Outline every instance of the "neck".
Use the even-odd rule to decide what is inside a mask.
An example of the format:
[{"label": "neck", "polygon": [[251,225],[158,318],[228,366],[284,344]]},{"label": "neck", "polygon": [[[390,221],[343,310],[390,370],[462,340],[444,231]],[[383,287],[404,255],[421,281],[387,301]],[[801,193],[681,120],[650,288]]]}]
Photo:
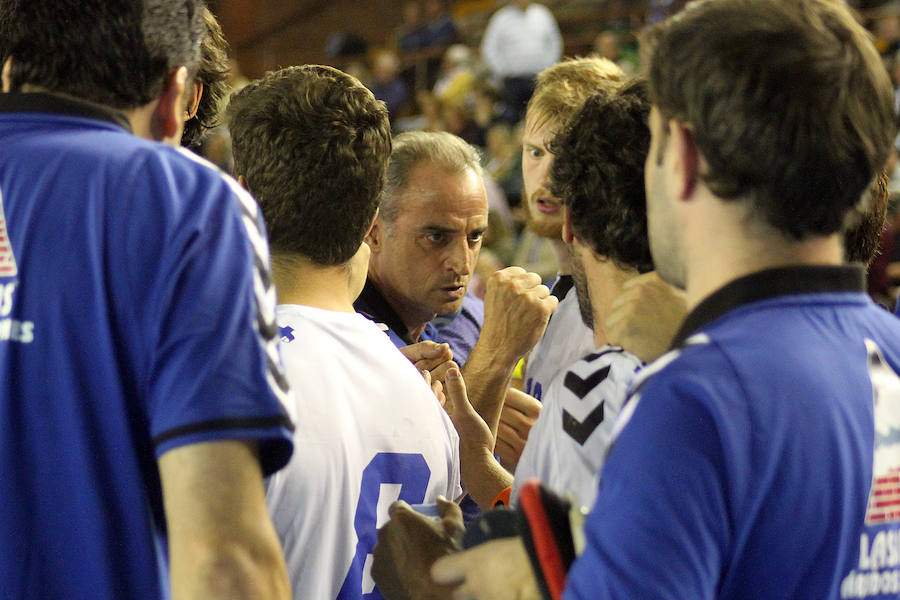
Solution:
[{"label": "neck", "polygon": [[369,267],[369,278],[404,324],[410,337],[414,340],[418,340],[428,322],[436,317],[436,313],[423,313],[410,306],[402,294],[398,293],[380,277],[376,266],[377,262],[373,260]]},{"label": "neck", "polygon": [[585,261],[585,270],[591,297],[591,303],[593,314],[593,334],[595,347],[600,347],[609,343],[609,338],[606,328],[606,316],[610,314],[613,300],[621,294],[625,283],[639,274],[635,269],[620,269],[613,261],[603,258],[593,258]]},{"label": "neck", "polygon": [[300,256],[272,256],[273,274],[278,295],[278,304],[295,304],[339,312],[354,312],[353,303],[355,296],[351,291],[350,272],[346,265],[322,266]]},{"label": "neck", "polygon": [[157,137],[152,133],[150,125],[154,109],[152,103],[144,106],[124,111],[124,113],[130,122],[133,133],[137,136],[146,139],[158,141]]},{"label": "neck", "polygon": [[721,213],[707,220],[709,226],[703,227],[699,219],[695,221],[701,226],[694,231],[687,223],[684,229],[686,269],[685,276],[687,305],[690,310],[711,294],[728,283],[743,276],[771,268],[798,265],[839,265],[843,263],[843,246],[840,234],[812,237],[799,241],[789,239],[766,224],[760,223],[737,203],[720,203]]},{"label": "neck", "polygon": [[557,263],[558,271],[560,275],[571,275],[571,253],[572,251],[569,245],[564,242],[561,238],[551,240],[551,245],[555,255]]}]

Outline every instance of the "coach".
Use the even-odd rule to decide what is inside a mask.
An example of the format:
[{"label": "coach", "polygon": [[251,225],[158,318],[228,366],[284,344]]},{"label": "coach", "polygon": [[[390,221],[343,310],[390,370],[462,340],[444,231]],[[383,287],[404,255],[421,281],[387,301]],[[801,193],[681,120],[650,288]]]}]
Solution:
[{"label": "coach", "polygon": [[[379,213],[367,240],[371,250],[369,274],[364,290],[354,305],[356,310],[381,323],[398,347],[425,339],[444,342],[429,323],[436,315],[452,313],[460,308],[468,288],[487,225],[488,209],[478,152],[458,137],[442,132],[415,132],[398,135],[394,141]],[[515,266],[494,273],[488,282],[482,331],[463,369],[473,405],[497,435],[501,411],[515,364],[539,339],[557,302],[538,276]],[[534,410],[535,401],[520,394],[514,397],[526,403],[526,411]]]}]

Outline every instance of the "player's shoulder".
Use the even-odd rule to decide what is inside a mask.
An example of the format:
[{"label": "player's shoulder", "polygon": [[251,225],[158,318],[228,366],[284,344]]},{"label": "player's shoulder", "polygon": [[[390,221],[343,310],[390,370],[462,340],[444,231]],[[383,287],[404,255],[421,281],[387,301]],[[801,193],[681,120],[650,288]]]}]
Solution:
[{"label": "player's shoulder", "polygon": [[248,192],[241,187],[235,180],[209,161],[182,147],[171,147],[167,145],[155,143],[146,149],[145,163],[151,174],[164,177],[174,177],[177,183],[177,189],[184,195],[191,196],[198,195],[202,196],[219,195],[235,198],[243,204],[247,204],[252,213],[256,214],[256,204]]},{"label": "player's shoulder", "polygon": [[642,361],[636,356],[619,346],[605,345],[584,356],[567,369],[566,373],[577,373],[581,375],[588,375],[601,372],[606,373],[608,377],[631,380],[633,376],[643,365]]},{"label": "player's shoulder", "polygon": [[655,403],[658,397],[660,402],[675,403],[686,397],[702,403],[706,401],[714,402],[718,399],[716,393],[712,391],[721,383],[727,386],[739,387],[739,383],[728,355],[721,348],[706,332],[698,332],[685,339],[683,343],[669,351],[651,363],[639,370],[632,381],[628,391],[629,402],[636,398],[651,397]]},{"label": "player's shoulder", "polygon": [[551,382],[545,403],[550,404],[559,403],[564,406],[570,403],[582,404],[591,398],[601,402],[605,398],[624,400],[626,391],[643,364],[640,359],[617,346],[606,345],[585,356],[565,369]]}]

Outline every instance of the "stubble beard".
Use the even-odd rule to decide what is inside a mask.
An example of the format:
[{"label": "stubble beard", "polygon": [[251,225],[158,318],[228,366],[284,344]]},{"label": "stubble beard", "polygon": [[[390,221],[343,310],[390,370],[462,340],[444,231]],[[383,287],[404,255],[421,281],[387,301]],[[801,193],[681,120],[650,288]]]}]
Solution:
[{"label": "stubble beard", "polygon": [[587,278],[582,261],[573,251],[570,258],[571,272],[575,289],[582,321],[589,329],[593,330],[593,310]]},{"label": "stubble beard", "polygon": [[[532,200],[528,197],[524,198],[525,205],[526,227],[539,237],[550,239],[561,239],[562,235],[562,226],[561,219],[554,221],[535,215]],[[540,194],[540,190],[532,196],[535,197]]]}]

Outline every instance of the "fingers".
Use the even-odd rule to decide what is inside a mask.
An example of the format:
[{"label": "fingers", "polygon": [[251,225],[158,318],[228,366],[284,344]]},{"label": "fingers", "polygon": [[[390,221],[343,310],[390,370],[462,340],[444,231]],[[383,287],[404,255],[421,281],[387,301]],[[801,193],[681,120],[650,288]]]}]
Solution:
[{"label": "fingers", "polygon": [[504,407],[509,407],[516,410],[526,418],[532,420],[528,425],[529,429],[534,420],[538,418],[541,410],[541,403],[534,397],[520,390],[510,387],[505,396]]},{"label": "fingers", "polygon": [[[438,344],[432,341],[424,341],[399,348],[402,354],[419,368],[429,370],[442,363],[452,359],[452,353],[448,344]],[[421,367],[419,363],[424,363]]]},{"label": "fingers", "polygon": [[542,334],[549,318],[558,305],[558,301],[542,283],[539,275],[527,272],[518,267],[510,267],[493,273],[489,280],[485,300],[485,317],[479,344],[485,343],[495,354],[501,363],[515,361],[532,348]]},{"label": "fingers", "polygon": [[434,394],[438,400],[441,407],[445,407],[447,402],[446,396],[443,392],[443,386],[441,382],[436,380],[431,384],[432,390]]},{"label": "fingers", "polygon": [[442,496],[437,497],[438,514],[441,518],[441,523],[446,533],[453,539],[461,542],[465,529],[462,512],[459,506],[454,502],[448,500]]},{"label": "fingers", "polygon": [[526,271],[520,267],[508,267],[497,271],[490,276],[487,286],[486,302],[497,299],[507,293],[521,294],[530,291],[538,299],[549,296],[549,289],[542,284],[541,278],[538,274]]},{"label": "fingers", "polygon": [[395,514],[406,511],[411,513],[415,513],[409,505],[409,504],[402,500],[397,500],[390,505],[388,511],[389,516],[392,520],[395,516]]},{"label": "fingers", "polygon": [[449,500],[443,496],[438,496],[437,501],[439,515],[442,519],[447,518],[454,518],[462,519],[462,511],[457,503]]},{"label": "fingers", "polygon": [[458,366],[453,360],[448,360],[430,369],[433,380],[443,381],[446,379],[447,373],[450,369],[455,368],[459,370]]},{"label": "fingers", "polygon": [[505,422],[501,421],[498,426],[498,441],[501,440],[510,445],[516,452],[521,452],[527,440],[527,436],[530,429],[526,430],[524,434],[517,429],[512,427]]},{"label": "fingers", "polygon": [[452,408],[451,410],[453,415],[465,415],[474,410],[468,400],[465,383],[457,366],[448,370],[445,381],[445,393]]},{"label": "fingers", "polygon": [[498,438],[494,451],[503,467],[512,473],[514,472],[524,446],[515,449],[508,441]]}]

